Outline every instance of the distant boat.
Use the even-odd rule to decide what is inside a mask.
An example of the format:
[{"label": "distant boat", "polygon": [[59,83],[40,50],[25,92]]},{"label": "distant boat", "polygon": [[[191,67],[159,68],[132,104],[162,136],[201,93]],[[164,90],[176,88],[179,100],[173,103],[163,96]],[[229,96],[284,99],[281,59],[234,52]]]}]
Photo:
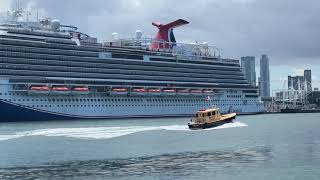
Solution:
[{"label": "distant boat", "polygon": [[316,108],[311,109],[299,108],[292,108],[286,107],[288,108],[280,109],[281,114],[282,113],[320,113],[320,109]]},{"label": "distant boat", "polygon": [[221,115],[219,109],[217,108],[211,108],[209,109],[202,109],[196,112],[195,116],[191,121],[188,125],[189,129],[195,130],[199,129],[203,129],[216,127],[223,124],[232,122],[236,117],[236,113],[233,113]]}]

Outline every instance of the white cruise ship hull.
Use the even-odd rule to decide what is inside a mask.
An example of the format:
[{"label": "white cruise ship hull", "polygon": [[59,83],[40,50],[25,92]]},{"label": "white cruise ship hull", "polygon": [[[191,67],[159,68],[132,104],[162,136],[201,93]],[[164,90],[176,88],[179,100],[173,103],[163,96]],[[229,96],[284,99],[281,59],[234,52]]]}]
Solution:
[{"label": "white cruise ship hull", "polygon": [[75,95],[37,95],[31,95],[26,92],[16,92],[8,91],[9,87],[1,89],[0,94],[1,121],[28,121],[51,120],[93,119],[112,119],[142,117],[164,117],[189,116],[198,110],[212,106],[219,107],[222,113],[233,112],[240,114],[255,114],[264,112],[262,104],[257,101],[257,98],[243,98],[240,94],[233,96],[238,98],[228,98],[227,91],[223,95],[211,96],[209,101],[206,96],[151,96],[140,97],[132,96],[115,96],[107,95],[107,93],[99,94]]}]

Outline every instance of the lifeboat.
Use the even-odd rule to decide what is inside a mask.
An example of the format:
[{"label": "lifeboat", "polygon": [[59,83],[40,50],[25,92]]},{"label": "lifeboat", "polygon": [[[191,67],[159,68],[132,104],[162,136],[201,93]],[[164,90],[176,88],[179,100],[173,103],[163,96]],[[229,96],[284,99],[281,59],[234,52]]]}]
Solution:
[{"label": "lifeboat", "polygon": [[189,90],[187,89],[179,89],[178,91],[177,89],[177,94],[180,95],[189,95]]},{"label": "lifeboat", "polygon": [[212,90],[206,89],[208,90],[203,90],[203,94],[208,95],[214,95],[214,91]]},{"label": "lifeboat", "polygon": [[165,95],[175,95],[176,94],[176,90],[174,89],[162,89],[162,94]]},{"label": "lifeboat", "polygon": [[128,89],[123,87],[114,87],[116,88],[112,88],[110,92],[110,94],[117,95],[126,95],[128,93]]},{"label": "lifeboat", "polygon": [[57,87],[52,87],[51,92],[53,94],[69,94],[70,92],[70,88],[65,86],[55,86]]},{"label": "lifeboat", "polygon": [[146,95],[147,94],[147,90],[144,88],[132,88],[131,93],[133,95]]},{"label": "lifeboat", "polygon": [[161,90],[156,88],[152,88],[148,89],[148,94],[151,95],[160,95],[161,94]]},{"label": "lifeboat", "polygon": [[72,94],[88,94],[90,91],[88,87],[76,87],[72,88]]},{"label": "lifeboat", "polygon": [[29,89],[29,93],[32,94],[48,94],[50,91],[50,87],[46,86],[31,86]]},{"label": "lifeboat", "polygon": [[191,91],[190,89],[190,94],[200,96],[202,95],[202,90],[196,89],[192,89]]}]

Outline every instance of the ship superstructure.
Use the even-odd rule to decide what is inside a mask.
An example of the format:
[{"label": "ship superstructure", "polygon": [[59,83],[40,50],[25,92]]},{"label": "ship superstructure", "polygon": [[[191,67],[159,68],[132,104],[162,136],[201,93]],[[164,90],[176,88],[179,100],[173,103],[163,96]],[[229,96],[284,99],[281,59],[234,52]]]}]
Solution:
[{"label": "ship superstructure", "polygon": [[119,39],[115,33],[113,40],[100,43],[94,38],[79,31],[76,27],[63,25],[57,20],[43,19],[35,22],[21,21],[14,17],[10,20],[0,25],[0,103],[1,121],[84,119],[142,117],[183,116],[189,115],[199,109],[214,105],[219,106],[222,113],[229,111],[246,114],[263,112],[263,105],[258,101],[257,87],[253,87],[247,83],[241,70],[238,60],[221,58],[217,50],[206,43],[198,44],[191,44],[177,43],[173,34],[173,28],[189,23],[181,19],[165,25],[158,23],[152,23],[160,30],[155,38],[143,38],[141,31],[136,31],[136,37],[131,39]]}]

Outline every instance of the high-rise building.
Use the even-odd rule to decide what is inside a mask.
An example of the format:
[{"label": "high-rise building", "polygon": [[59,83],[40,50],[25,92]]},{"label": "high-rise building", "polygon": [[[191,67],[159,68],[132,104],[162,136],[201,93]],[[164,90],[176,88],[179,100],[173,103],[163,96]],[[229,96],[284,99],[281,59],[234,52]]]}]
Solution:
[{"label": "high-rise building", "polygon": [[295,90],[304,90],[304,76],[288,76],[288,89]]},{"label": "high-rise building", "polygon": [[312,91],[312,81],[311,70],[304,70],[304,80],[306,83],[304,84],[308,87],[307,88],[306,87],[307,91]]},{"label": "high-rise building", "polygon": [[267,55],[262,55],[260,59],[260,85],[259,87],[260,91],[260,96],[265,97],[269,97],[270,95],[270,78],[269,63],[269,59]]},{"label": "high-rise building", "polygon": [[304,70],[304,75],[302,76],[288,76],[288,89],[297,90],[303,90],[312,91],[312,83],[311,70]]},{"label": "high-rise building", "polygon": [[247,56],[245,57],[241,57],[241,64],[242,70],[245,76],[245,77],[250,85],[255,86],[256,86],[256,79],[255,62],[255,57],[253,56]]}]

